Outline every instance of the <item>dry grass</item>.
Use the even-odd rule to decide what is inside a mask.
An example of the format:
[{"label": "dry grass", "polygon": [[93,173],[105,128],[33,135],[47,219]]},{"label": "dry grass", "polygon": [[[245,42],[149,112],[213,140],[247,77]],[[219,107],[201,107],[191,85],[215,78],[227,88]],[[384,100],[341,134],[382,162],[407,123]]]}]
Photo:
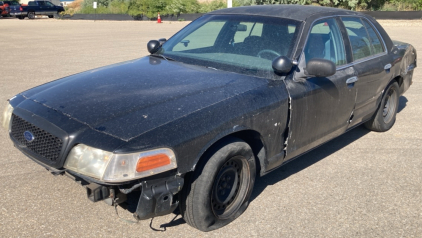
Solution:
[{"label": "dry grass", "polygon": [[82,6],[82,4],[84,0],[75,0],[74,2],[67,5],[65,9],[66,9],[64,14],[68,14],[72,15],[80,10]]},{"label": "dry grass", "polygon": [[74,2],[67,5],[68,7],[76,9],[80,9],[83,1],[85,0],[75,0]]}]

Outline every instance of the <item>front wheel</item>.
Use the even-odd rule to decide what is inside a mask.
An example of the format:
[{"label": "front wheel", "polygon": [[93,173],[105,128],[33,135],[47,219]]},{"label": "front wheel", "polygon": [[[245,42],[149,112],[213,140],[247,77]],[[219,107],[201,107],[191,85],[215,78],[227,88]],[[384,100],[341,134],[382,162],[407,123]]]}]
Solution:
[{"label": "front wheel", "polygon": [[372,119],[365,123],[365,126],[372,131],[383,132],[387,131],[392,128],[395,122],[399,103],[399,88],[398,83],[394,81],[394,82],[390,83],[385,92],[380,105],[378,109],[374,115]]},{"label": "front wheel", "polygon": [[180,201],[180,209],[184,219],[189,225],[202,231],[211,231],[222,227],[230,223],[242,214],[248,206],[254,183],[256,174],[256,165],[254,155],[249,145],[240,139],[235,138],[231,138],[218,145],[202,159],[192,174],[188,174],[185,178],[185,185],[181,194]]}]

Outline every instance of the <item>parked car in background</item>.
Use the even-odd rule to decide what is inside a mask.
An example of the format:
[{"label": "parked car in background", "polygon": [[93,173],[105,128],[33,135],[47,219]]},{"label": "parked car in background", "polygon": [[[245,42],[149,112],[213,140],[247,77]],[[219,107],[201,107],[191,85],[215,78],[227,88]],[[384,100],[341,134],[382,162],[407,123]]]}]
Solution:
[{"label": "parked car in background", "polygon": [[172,213],[179,205],[180,213],[188,224],[202,231],[209,231],[225,226],[241,215],[248,206],[256,176],[262,176],[274,171],[282,165],[362,124],[371,130],[381,132],[389,130],[395,123],[400,97],[411,85],[417,57],[415,48],[410,44],[391,40],[387,33],[374,18],[358,12],[324,7],[293,5],[269,5],[223,9],[208,13],[194,21],[169,39],[152,40],[147,45],[150,55],[142,58],[81,73],[47,83],[20,93],[11,98],[4,111],[3,124],[16,148],[33,160],[56,175],[67,175],[86,186],[88,198],[94,202],[103,200],[110,205],[119,205],[134,208],[134,217],[139,220]]},{"label": "parked car in background", "polygon": [[9,16],[9,9],[8,4],[5,4],[4,1],[0,1],[0,14],[2,17],[6,17]]},{"label": "parked car in background", "polygon": [[20,6],[18,2],[16,1],[0,1],[0,15],[4,17],[5,17],[9,16],[11,8],[16,6]]},{"label": "parked car in background", "polygon": [[8,9],[8,16],[12,16],[10,14],[11,11],[14,11],[19,10],[21,5],[16,1],[4,1],[2,2],[6,5],[7,3]]},{"label": "parked car in background", "polygon": [[61,6],[57,6],[52,3],[48,1],[30,1],[27,6],[20,6],[19,8],[15,7],[10,9],[10,15],[16,17],[20,19],[25,19],[23,18],[28,17],[30,19],[34,19],[36,15],[46,15],[50,18],[54,18],[54,14],[58,14],[64,10],[65,9]]}]

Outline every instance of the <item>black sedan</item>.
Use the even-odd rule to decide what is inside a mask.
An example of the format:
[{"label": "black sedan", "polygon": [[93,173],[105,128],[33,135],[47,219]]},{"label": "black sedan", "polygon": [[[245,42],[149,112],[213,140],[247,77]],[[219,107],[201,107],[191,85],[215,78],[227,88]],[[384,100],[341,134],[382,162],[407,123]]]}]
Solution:
[{"label": "black sedan", "polygon": [[133,212],[136,219],[145,219],[171,213],[177,206],[188,224],[203,231],[210,231],[226,225],[241,215],[248,206],[256,175],[262,176],[318,146],[362,124],[372,131],[388,131],[395,123],[399,97],[410,87],[416,62],[416,50],[409,44],[392,41],[384,30],[372,17],[352,11],[322,7],[291,5],[272,5],[223,9],[206,14],[190,24],[168,40],[163,39],[150,41],[147,45],[151,55],[139,59],[81,73],[30,89],[11,98],[4,112],[3,123],[16,147],[30,158],[56,175],[67,175],[86,186],[88,198],[94,202],[103,200],[110,205],[125,207]]}]

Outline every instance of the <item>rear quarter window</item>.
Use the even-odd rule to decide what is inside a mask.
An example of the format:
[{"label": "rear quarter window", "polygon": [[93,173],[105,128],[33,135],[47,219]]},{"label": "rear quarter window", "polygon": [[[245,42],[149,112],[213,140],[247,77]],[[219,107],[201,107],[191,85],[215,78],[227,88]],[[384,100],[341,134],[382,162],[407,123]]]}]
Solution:
[{"label": "rear quarter window", "polygon": [[384,52],[384,50],[382,42],[379,36],[376,32],[373,27],[367,20],[363,19],[363,22],[366,28],[372,45],[371,50],[372,50],[372,54],[376,54]]}]

